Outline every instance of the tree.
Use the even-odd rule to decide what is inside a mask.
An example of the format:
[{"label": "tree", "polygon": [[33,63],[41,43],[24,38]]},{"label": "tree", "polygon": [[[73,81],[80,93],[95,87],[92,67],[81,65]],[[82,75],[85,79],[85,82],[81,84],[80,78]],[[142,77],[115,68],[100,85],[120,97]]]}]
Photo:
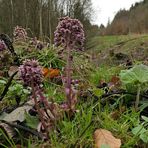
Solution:
[{"label": "tree", "polygon": [[28,29],[29,32],[31,37],[36,36],[42,38],[44,37],[42,36],[49,36],[51,42],[53,41],[53,37],[54,31],[57,25],[58,19],[58,18],[69,15],[71,17],[79,19],[84,25],[85,30],[87,34],[91,34],[90,28],[92,26],[90,22],[91,18],[91,11],[92,7],[91,4],[91,0],[0,0],[0,28],[1,32],[8,33],[6,34],[12,35],[13,29],[16,25],[18,25]]},{"label": "tree", "polygon": [[10,29],[13,29],[14,21],[14,11],[13,0],[10,0],[11,6],[11,26],[12,28]]},{"label": "tree", "polygon": [[39,35],[42,40],[43,38],[43,33],[42,20],[42,12],[43,0],[39,0],[39,15],[40,29],[40,35]]}]

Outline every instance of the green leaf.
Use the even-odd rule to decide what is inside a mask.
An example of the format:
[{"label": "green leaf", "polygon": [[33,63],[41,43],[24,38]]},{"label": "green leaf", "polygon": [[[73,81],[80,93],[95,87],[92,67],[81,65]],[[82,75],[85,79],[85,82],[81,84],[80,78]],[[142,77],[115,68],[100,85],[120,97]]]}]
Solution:
[{"label": "green leaf", "polygon": [[144,102],[139,108],[141,112],[142,111],[147,107],[148,107],[148,101]]},{"label": "green leaf", "polygon": [[26,125],[34,129],[37,129],[38,125],[40,121],[39,120],[36,116],[32,116],[26,113],[25,116],[26,121]]},{"label": "green leaf", "polygon": [[144,133],[140,135],[140,139],[145,143],[148,143],[148,131],[144,132]]},{"label": "green leaf", "polygon": [[0,84],[6,84],[6,81],[4,80],[0,80]]},{"label": "green leaf", "polygon": [[142,119],[146,121],[147,123],[148,121],[148,117],[144,116],[142,116]]},{"label": "green leaf", "polygon": [[125,85],[128,84],[140,84],[147,83],[148,81],[148,66],[141,64],[140,65],[136,65],[132,68],[128,70],[123,70],[120,72],[120,76],[121,80]]},{"label": "green leaf", "polygon": [[146,130],[142,125],[138,125],[138,126],[132,129],[132,133],[135,135],[139,135],[145,132],[146,132]]},{"label": "green leaf", "polygon": [[29,90],[25,89],[23,89],[23,93],[25,94],[29,94],[31,92]]},{"label": "green leaf", "polygon": [[93,89],[93,93],[97,96],[99,97],[103,95],[104,93],[105,92],[101,89]]}]

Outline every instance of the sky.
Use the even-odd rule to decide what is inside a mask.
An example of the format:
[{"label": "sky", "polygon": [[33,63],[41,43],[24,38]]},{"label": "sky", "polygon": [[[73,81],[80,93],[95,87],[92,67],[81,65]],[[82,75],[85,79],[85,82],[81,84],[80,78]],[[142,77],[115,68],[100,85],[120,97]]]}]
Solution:
[{"label": "sky", "polygon": [[92,0],[93,8],[95,13],[94,16],[92,23],[97,25],[104,24],[106,27],[108,20],[112,21],[115,15],[120,9],[124,9],[125,8],[126,10],[130,8],[130,6],[136,2],[143,1],[141,0]]}]

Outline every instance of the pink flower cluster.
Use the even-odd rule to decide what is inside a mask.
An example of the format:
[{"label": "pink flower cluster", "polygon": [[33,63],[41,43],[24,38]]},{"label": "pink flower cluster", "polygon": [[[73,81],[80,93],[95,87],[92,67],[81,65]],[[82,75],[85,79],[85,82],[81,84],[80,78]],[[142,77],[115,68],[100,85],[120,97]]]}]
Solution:
[{"label": "pink flower cluster", "polygon": [[14,29],[13,35],[16,41],[17,40],[26,40],[27,38],[27,34],[26,30],[22,27],[20,26],[16,26]]},{"label": "pink flower cluster", "polygon": [[2,51],[6,49],[7,48],[3,40],[0,40],[0,51]]},{"label": "pink flower cluster", "polygon": [[55,35],[54,41],[56,46],[60,46],[61,45],[65,47],[67,46],[71,46],[71,48],[76,49],[82,49],[83,47],[84,42],[85,38],[83,28],[83,26],[79,20],[70,18],[71,17],[65,17],[61,18],[57,27],[56,26],[56,31],[54,33],[54,37]]},{"label": "pink flower cluster", "polygon": [[38,86],[42,83],[42,79],[43,77],[41,67],[39,65],[38,61],[34,60],[30,60],[28,59],[23,62],[23,65],[20,66],[19,69],[21,78],[24,82],[24,84],[28,86],[32,86],[33,85],[34,87]]}]

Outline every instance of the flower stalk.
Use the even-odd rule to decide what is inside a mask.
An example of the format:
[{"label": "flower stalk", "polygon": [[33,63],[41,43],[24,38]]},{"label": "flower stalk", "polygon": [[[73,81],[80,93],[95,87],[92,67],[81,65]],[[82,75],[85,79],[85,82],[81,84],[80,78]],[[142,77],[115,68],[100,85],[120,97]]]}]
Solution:
[{"label": "flower stalk", "polygon": [[[49,108],[48,106],[48,102],[41,91],[41,89],[40,85],[42,82],[42,72],[41,67],[40,67],[38,62],[35,60],[25,60],[21,66],[19,68],[21,77],[24,82],[24,83],[26,86],[30,86],[32,89],[32,97],[34,101],[35,107],[39,116],[39,118],[43,127],[44,131],[45,129],[46,134],[46,138],[48,137],[49,131],[48,124],[50,120],[47,120],[45,113],[45,110]],[[39,103],[43,103],[45,107],[43,110],[39,105]],[[37,97],[39,97],[39,102],[37,98]]]},{"label": "flower stalk", "polygon": [[84,41],[85,39],[84,35],[83,26],[80,22],[79,20],[70,18],[71,17],[65,17],[61,18],[55,32],[55,36],[54,41],[56,46],[61,46],[66,50],[67,54],[66,74],[65,87],[65,92],[67,100],[69,110],[73,110],[74,106],[75,106],[74,103],[76,103],[75,93],[72,88],[71,86],[71,82],[72,64],[72,56],[71,51],[75,49],[78,50],[82,50],[83,48]]}]

